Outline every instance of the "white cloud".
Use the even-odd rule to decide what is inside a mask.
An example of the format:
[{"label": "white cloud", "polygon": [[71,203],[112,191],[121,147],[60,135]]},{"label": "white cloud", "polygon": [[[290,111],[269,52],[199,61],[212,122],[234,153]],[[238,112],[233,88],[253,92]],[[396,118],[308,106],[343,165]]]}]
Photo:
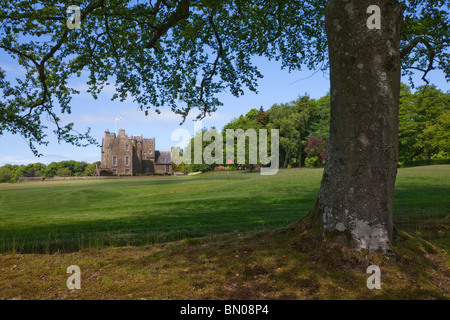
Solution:
[{"label": "white cloud", "polygon": [[27,72],[26,69],[19,65],[13,65],[1,63],[0,66],[1,69],[5,71],[6,71],[7,74],[12,74],[15,76],[25,76]]},{"label": "white cloud", "polygon": [[[172,122],[177,124],[182,121],[182,116],[173,112],[173,111],[166,109],[160,110],[159,114],[153,110],[149,110],[149,115],[145,116],[144,112],[139,110],[135,110],[135,111],[127,109],[128,110],[121,110],[120,112],[124,119],[135,122],[140,122],[144,123],[153,122],[162,122],[160,121],[168,122]],[[203,119],[208,120],[231,120],[232,116],[227,114],[218,112],[215,112],[210,115],[208,115]],[[186,118],[186,122],[195,120],[200,113],[198,109],[193,109]]]},{"label": "white cloud", "polygon": [[101,158],[100,154],[97,156],[86,157],[79,160],[79,161],[83,161],[89,163],[98,162],[96,161],[101,161]]},{"label": "white cloud", "polygon": [[24,164],[26,165],[27,164],[39,162],[39,158],[27,158],[15,156],[0,156],[0,166],[2,166],[6,164],[17,164],[19,165]]},{"label": "white cloud", "polygon": [[26,165],[39,162],[47,165],[52,162],[58,162],[66,160],[85,161],[83,162],[92,163],[100,160],[100,154],[96,156],[97,155],[90,154],[79,157],[70,156],[59,154],[45,154],[41,157],[29,158],[17,156],[0,156],[0,167],[7,164],[16,165]]},{"label": "white cloud", "polygon": [[[181,115],[176,114],[170,110],[164,109],[158,114],[153,110],[149,110],[149,115],[146,117],[144,111],[128,109],[121,109],[114,113],[107,111],[100,113],[89,113],[71,117],[64,120],[76,123],[91,124],[110,124],[114,121],[116,117],[120,117],[124,121],[131,123],[152,123],[169,122],[175,124],[179,124],[182,120]],[[230,115],[218,112],[216,112],[204,118],[207,120],[219,120],[228,121],[234,118]],[[186,119],[186,122],[194,120],[199,113],[193,110]],[[116,123],[119,125],[119,121]]]},{"label": "white cloud", "polygon": [[48,153],[50,154],[44,154],[45,157],[57,159],[64,160],[68,159],[69,158],[65,155],[57,154]]},{"label": "white cloud", "polygon": [[75,124],[79,123],[88,124],[95,124],[110,123],[115,120],[113,115],[104,114],[95,114],[91,113],[89,114],[84,114],[72,117],[63,118],[64,123],[65,122],[74,122]]}]

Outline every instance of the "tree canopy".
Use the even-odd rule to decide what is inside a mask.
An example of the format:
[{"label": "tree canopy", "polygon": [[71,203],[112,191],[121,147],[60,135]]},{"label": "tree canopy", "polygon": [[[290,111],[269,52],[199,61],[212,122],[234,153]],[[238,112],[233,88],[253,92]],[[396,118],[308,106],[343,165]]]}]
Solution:
[{"label": "tree canopy", "polygon": [[[305,66],[310,69],[328,69],[327,41],[324,28],[324,12],[326,1],[314,0],[298,1],[286,0],[264,1],[232,0],[219,1],[201,0],[134,1],[112,0],[82,0],[77,3],[80,7],[81,29],[68,28],[67,21],[73,12],[67,12],[68,2],[55,0],[25,0],[21,1],[0,1],[0,48],[16,60],[27,71],[24,76],[13,81],[0,67],[0,88],[2,92],[0,103],[0,133],[9,132],[22,135],[29,142],[34,154],[39,154],[36,144],[48,144],[43,119],[49,118],[54,125],[54,132],[59,140],[79,145],[95,142],[88,133],[76,133],[73,123],[61,124],[61,114],[71,114],[73,96],[79,92],[69,85],[73,79],[87,70],[89,91],[95,99],[109,83],[114,83],[116,93],[111,98],[123,100],[130,95],[141,110],[169,108],[185,118],[193,108],[200,109],[199,119],[214,111],[222,104],[215,95],[226,90],[235,96],[243,95],[245,88],[257,92],[257,80],[263,76],[252,62],[252,57],[259,56],[281,61],[282,67],[291,70],[298,70]],[[405,73],[416,70],[423,72],[424,80],[432,69],[441,69],[450,80],[450,33],[449,0],[401,0],[404,7],[404,22],[402,32],[402,67]]]},{"label": "tree canopy", "polygon": [[429,86],[420,86],[415,93],[411,93],[410,88],[405,85],[402,85],[399,110],[399,157],[402,162],[410,162],[414,160],[423,159],[428,160],[434,158],[446,158],[450,157],[450,136],[449,132],[450,122],[450,93],[444,93],[433,85]]},{"label": "tree canopy", "polygon": [[47,165],[38,162],[26,165],[15,165],[7,164],[1,167],[0,168],[0,183],[7,182],[17,182],[20,177],[49,177],[88,176],[93,176],[97,165],[100,165],[100,162],[89,163],[70,160],[58,162],[53,162]]},{"label": "tree canopy", "polygon": [[[233,119],[225,125],[222,131],[223,150],[226,148],[226,130],[271,129],[280,129],[280,137],[279,164],[283,167],[322,167],[326,159],[330,122],[330,94],[314,100],[305,94],[293,101],[273,104],[268,110],[252,108],[245,114]],[[406,84],[402,83],[399,108],[399,165],[412,165],[416,163],[448,163],[450,159],[450,92],[444,92],[433,85],[425,85],[417,87],[414,91]],[[183,170],[192,172],[213,170],[221,164],[203,164],[183,166]],[[251,168],[249,161],[249,142],[246,138],[244,167]],[[202,140],[203,151],[212,142]],[[227,165],[227,160],[224,156],[223,164]],[[190,142],[193,149],[194,138]],[[201,133],[208,131],[205,127]],[[192,158],[190,163],[195,163]],[[235,140],[235,151],[237,149]],[[433,160],[428,162],[423,160]]]}]

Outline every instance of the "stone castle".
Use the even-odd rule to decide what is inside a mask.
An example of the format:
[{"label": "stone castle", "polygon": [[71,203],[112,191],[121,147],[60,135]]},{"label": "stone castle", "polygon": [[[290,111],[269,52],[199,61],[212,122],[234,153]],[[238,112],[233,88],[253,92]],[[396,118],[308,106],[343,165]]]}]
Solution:
[{"label": "stone castle", "polygon": [[102,140],[101,157],[101,166],[97,168],[96,175],[100,176],[117,175],[156,174],[173,174],[171,151],[160,151],[155,149],[155,138],[151,139],[144,139],[142,135],[128,137],[123,129],[119,129],[119,134],[111,133],[107,129]]}]

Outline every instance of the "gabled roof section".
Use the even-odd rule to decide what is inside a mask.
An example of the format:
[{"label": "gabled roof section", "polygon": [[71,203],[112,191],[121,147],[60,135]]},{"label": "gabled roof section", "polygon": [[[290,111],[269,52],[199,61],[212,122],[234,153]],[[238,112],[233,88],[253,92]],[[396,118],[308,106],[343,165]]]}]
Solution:
[{"label": "gabled roof section", "polygon": [[171,151],[162,151],[156,150],[155,153],[155,164],[172,164],[171,153]]}]

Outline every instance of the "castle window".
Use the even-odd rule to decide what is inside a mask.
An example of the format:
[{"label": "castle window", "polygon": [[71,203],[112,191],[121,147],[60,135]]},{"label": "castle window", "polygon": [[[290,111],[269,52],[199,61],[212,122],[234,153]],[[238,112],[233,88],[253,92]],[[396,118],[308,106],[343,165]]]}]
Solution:
[{"label": "castle window", "polygon": [[127,156],[125,159],[126,166],[129,166],[130,158]]},{"label": "castle window", "polygon": [[117,157],[114,156],[113,159],[113,166],[117,166]]},{"label": "castle window", "polygon": [[130,174],[130,170],[129,169],[125,169],[125,174]]},{"label": "castle window", "polygon": [[170,165],[166,165],[166,173],[170,173]]},{"label": "castle window", "polygon": [[126,151],[129,151],[129,145],[127,143],[125,150],[126,148]]},{"label": "castle window", "polygon": [[149,150],[149,154],[152,154],[152,150]]}]

